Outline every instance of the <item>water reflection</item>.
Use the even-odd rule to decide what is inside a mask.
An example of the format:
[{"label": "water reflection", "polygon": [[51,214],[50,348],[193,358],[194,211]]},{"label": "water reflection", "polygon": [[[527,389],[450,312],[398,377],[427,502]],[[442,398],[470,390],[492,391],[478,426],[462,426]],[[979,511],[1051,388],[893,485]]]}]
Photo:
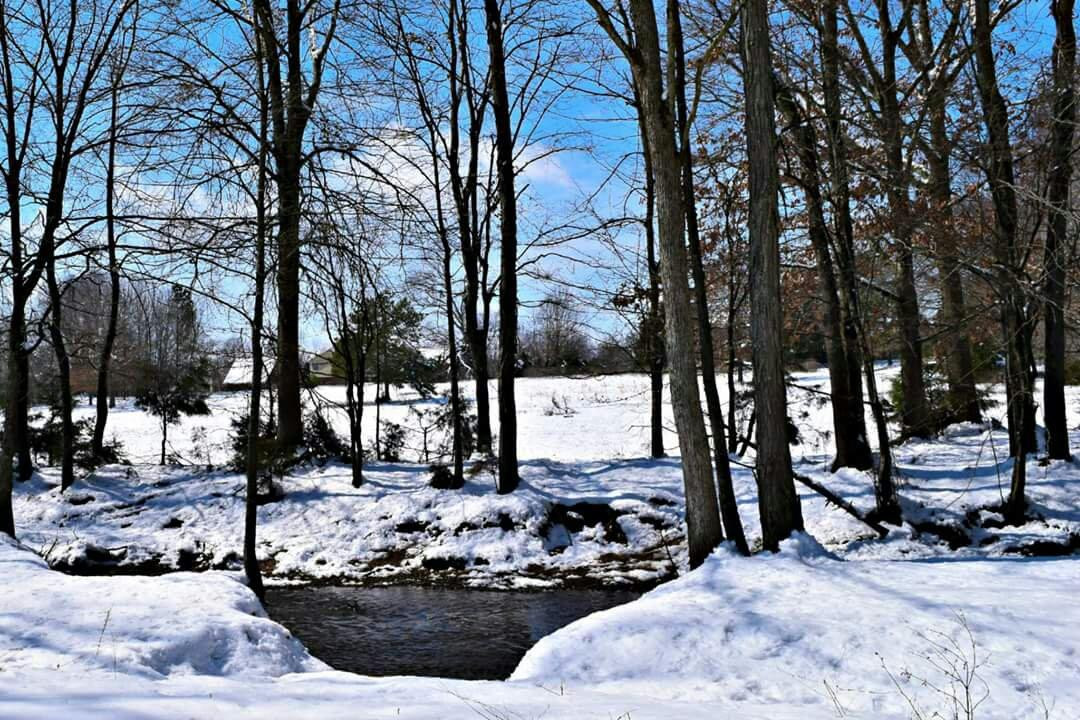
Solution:
[{"label": "water reflection", "polygon": [[307,647],[311,653],[337,669],[369,675],[415,675],[475,679],[502,679],[508,677],[526,651],[543,637],[585,615],[633,600],[638,594],[630,591],[564,590],[545,592],[513,592],[415,587],[360,588],[349,587],[268,588],[267,608],[272,618],[289,628]]}]

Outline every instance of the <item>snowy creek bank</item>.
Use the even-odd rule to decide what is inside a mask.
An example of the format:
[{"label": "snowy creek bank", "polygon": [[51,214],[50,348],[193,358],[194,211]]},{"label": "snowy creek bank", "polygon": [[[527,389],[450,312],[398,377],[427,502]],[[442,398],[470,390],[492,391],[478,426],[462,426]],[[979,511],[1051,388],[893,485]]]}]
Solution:
[{"label": "snowy creek bank", "polygon": [[635,592],[624,590],[558,590],[505,592],[475,589],[404,586],[373,588],[357,587],[311,586],[269,588],[265,604],[269,616],[291,631],[313,655],[338,670],[373,676],[415,675],[466,679],[502,680],[508,678],[526,652],[545,636],[591,613],[624,604],[640,596]]},{"label": "snowy creek bank", "polygon": [[[259,560],[270,584],[312,584],[411,585],[503,588],[648,589],[675,575],[683,554],[682,508],[677,496],[678,468],[672,461],[626,461],[586,464],[564,464],[547,461],[524,465],[522,490],[509,497],[492,493],[491,478],[473,476],[462,491],[441,491],[428,487],[427,467],[406,464],[370,463],[362,488],[352,488],[349,467],[335,464],[302,468],[278,481],[284,498],[259,507]],[[40,553],[53,569],[76,575],[158,575],[178,571],[238,570],[241,566],[239,531],[242,527],[244,478],[238,474],[143,465],[104,467],[63,495],[49,471],[20,486],[16,501],[25,524],[21,539]]]}]

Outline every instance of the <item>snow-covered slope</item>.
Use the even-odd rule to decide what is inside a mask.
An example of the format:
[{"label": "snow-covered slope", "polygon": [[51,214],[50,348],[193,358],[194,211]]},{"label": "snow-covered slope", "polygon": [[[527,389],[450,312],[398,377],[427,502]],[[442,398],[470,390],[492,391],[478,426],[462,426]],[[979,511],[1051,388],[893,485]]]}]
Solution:
[{"label": "snow-covered slope", "polygon": [[631,687],[658,697],[738,703],[751,700],[821,712],[835,711],[837,717],[907,717],[904,693],[924,711],[923,717],[951,717],[952,693],[962,697],[966,690],[946,676],[950,670],[973,670],[970,689],[976,701],[985,697],[974,717],[999,719],[1044,718],[1044,703],[1055,718],[1080,718],[1080,631],[1076,595],[1079,584],[1077,560],[978,560],[899,562],[842,562],[811,539],[803,536],[785,542],[781,554],[745,559],[721,550],[694,572],[654,590],[635,602],[591,615],[541,640],[524,658],[511,679],[547,684],[585,684],[615,693]]}]

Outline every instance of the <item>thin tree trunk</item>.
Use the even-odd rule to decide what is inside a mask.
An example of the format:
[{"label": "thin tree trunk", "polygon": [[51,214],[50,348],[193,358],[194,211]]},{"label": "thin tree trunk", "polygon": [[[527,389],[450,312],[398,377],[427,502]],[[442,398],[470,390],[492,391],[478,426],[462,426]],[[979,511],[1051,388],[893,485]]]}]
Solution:
[{"label": "thin tree trunk", "polygon": [[[653,220],[655,204],[655,191],[651,186],[647,191],[649,208],[647,212],[646,245],[649,281],[648,296],[648,306],[645,332],[647,340],[650,386],[650,453],[652,458],[660,458],[666,455],[664,443],[663,408],[664,369],[666,352],[663,331],[663,312],[660,299],[660,272],[656,256],[656,241]],[[653,184],[650,178],[649,185]]]},{"label": "thin tree trunk", "polygon": [[492,106],[495,123],[499,195],[501,212],[500,229],[501,240],[500,255],[500,329],[499,408],[500,425],[499,440],[499,472],[496,489],[500,494],[512,492],[519,485],[515,386],[518,318],[517,277],[517,228],[515,178],[513,163],[514,143],[506,78],[502,18],[498,0],[484,0],[492,89]]},{"label": "thin tree trunk", "polygon": [[160,455],[159,466],[165,466],[166,462],[167,434],[168,424],[163,415],[161,423],[162,431],[162,436],[160,448]]},{"label": "thin tree trunk", "polygon": [[778,551],[780,541],[803,529],[802,513],[794,485],[787,435],[786,387],[783,367],[782,312],[780,292],[780,257],[778,239],[778,174],[767,0],[746,0],[742,10],[741,42],[743,54],[750,206],[749,225],[750,249],[751,324],[756,415],[759,427],[756,468],[763,542],[765,550]]},{"label": "thin tree trunk", "polygon": [[450,372],[452,431],[453,479],[451,489],[459,489],[464,486],[462,428],[462,406],[459,385],[460,363],[458,355],[456,324],[454,318],[454,297],[452,279],[451,249],[448,238],[443,239],[443,279],[447,318],[447,331]]},{"label": "thin tree trunk", "polygon": [[647,301],[648,306],[640,331],[647,352],[650,383],[650,453],[653,458],[665,457],[663,434],[663,374],[665,358],[660,282],[660,270],[656,255],[655,211],[656,201],[655,180],[653,174],[651,153],[648,143],[648,134],[641,109],[640,90],[632,82],[637,112],[639,132],[642,144],[643,168],[645,183],[645,215],[643,222],[646,245],[646,261],[648,277]]},{"label": "thin tree trunk", "polygon": [[97,461],[102,460],[104,437],[109,411],[109,378],[113,350],[117,333],[120,297],[120,275],[117,254],[117,241],[115,223],[115,160],[117,143],[119,86],[120,78],[115,77],[111,88],[110,121],[107,156],[105,196],[106,204],[106,237],[108,256],[108,268],[110,284],[110,298],[108,322],[98,365],[96,415],[92,441],[92,454]]},{"label": "thin tree trunk", "polygon": [[1067,270],[1069,252],[1067,239],[1074,127],[1077,119],[1075,95],[1076,40],[1073,16],[1075,0],[1051,0],[1051,11],[1056,27],[1056,36],[1052,55],[1054,95],[1054,115],[1052,123],[1048,199],[1050,216],[1046,234],[1044,306],[1045,364],[1043,408],[1049,458],[1070,459],[1070,452],[1064,391],[1065,375],[1065,318]]},{"label": "thin tree trunk", "polygon": [[[380,461],[383,457],[381,439],[381,405],[382,403],[379,391],[382,375],[382,359],[381,342],[377,342],[375,349],[375,361],[376,365],[375,374],[375,458]],[[376,327],[382,322],[381,318],[377,320]],[[378,313],[378,302],[376,302],[376,313]],[[379,336],[383,335],[380,328]]]},{"label": "thin tree trunk", "polygon": [[900,34],[892,25],[887,0],[876,0],[882,57],[881,74],[876,90],[880,106],[880,132],[885,154],[886,192],[895,250],[897,255],[896,307],[900,344],[901,376],[903,403],[901,418],[905,435],[925,436],[932,432],[933,426],[923,371],[922,344],[920,334],[921,318],[914,271],[913,228],[912,208],[908,194],[910,178],[905,166],[903,154],[903,122],[898,96],[896,58]]},{"label": "thin tree trunk", "polygon": [[734,283],[729,283],[729,306],[727,328],[727,345],[728,359],[726,373],[729,401],[728,408],[728,448],[729,454],[735,453],[738,447],[737,418],[736,414],[738,405],[735,375],[737,361],[735,343],[735,315],[732,297]]},{"label": "thin tree trunk", "polygon": [[[340,345],[339,352],[342,358],[346,380],[346,411],[349,422],[349,433],[351,464],[351,481],[354,488],[363,486],[363,457],[360,443],[362,423],[362,391],[367,349],[366,343],[370,335],[372,326],[363,289],[361,289],[361,312],[359,336],[353,331],[351,315],[344,285],[338,280],[335,289],[338,321],[340,325]],[[361,398],[358,405],[355,395],[358,381],[361,389]],[[373,333],[378,337],[378,325]]]},{"label": "thin tree trunk", "polygon": [[74,425],[72,417],[71,370],[70,359],[61,328],[62,316],[62,293],[56,277],[55,258],[47,260],[46,278],[50,302],[50,314],[49,331],[57,363],[60,388],[59,407],[61,415],[62,433],[61,478],[61,491],[66,490],[74,484]]},{"label": "thin tree trunk", "polygon": [[254,304],[251,326],[252,358],[251,384],[249,407],[245,494],[245,512],[243,546],[243,563],[248,585],[261,601],[266,596],[256,550],[257,536],[258,483],[260,469],[262,372],[263,368],[263,354],[262,349],[266,274],[267,214],[269,143],[269,106],[266,84],[264,48],[265,35],[257,28],[261,17],[253,11],[252,20],[255,27],[254,38],[259,96],[259,138],[256,202]]},{"label": "thin tree trunk", "polygon": [[929,177],[929,194],[935,219],[931,224],[936,250],[942,297],[942,314],[948,329],[945,363],[948,385],[950,420],[976,422],[980,421],[981,415],[975,381],[971,344],[967,326],[966,307],[961,266],[957,257],[956,230],[952,224],[952,202],[950,160],[951,146],[947,131],[947,89],[943,79],[935,78],[927,94],[931,150],[928,154]]}]

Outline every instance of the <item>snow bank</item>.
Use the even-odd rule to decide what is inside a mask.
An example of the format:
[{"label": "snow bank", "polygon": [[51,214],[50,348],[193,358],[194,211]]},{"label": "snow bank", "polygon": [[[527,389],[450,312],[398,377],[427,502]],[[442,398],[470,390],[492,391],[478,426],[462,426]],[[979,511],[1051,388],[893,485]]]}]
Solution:
[{"label": "snow bank", "polygon": [[303,646],[283,628],[267,618],[255,595],[236,579],[222,573],[181,573],[160,577],[71,577],[50,571],[35,554],[4,537],[0,539],[0,575],[5,579],[0,590],[0,664],[3,669],[49,668],[69,672],[92,668],[156,678],[178,674],[267,676],[326,668],[309,656]]},{"label": "snow bank", "polygon": [[[780,554],[745,559],[721,549],[699,569],[645,595],[638,601],[589,616],[541,640],[524,658],[511,679],[546,684],[589,684],[612,692],[631,686],[665,698],[736,703],[754,700],[783,707],[870,717],[910,717],[909,709],[893,682],[893,678],[930,716],[948,701],[915,678],[943,684],[944,678],[926,658],[936,658],[935,645],[957,643],[962,655],[981,663],[974,692],[989,691],[977,718],[1043,718],[1043,702],[1055,708],[1050,718],[1080,717],[1080,631],[1076,601],[1076,560],[1049,561],[847,562],[836,560],[806,536],[785,543]],[[976,642],[972,657],[965,624]]]}]

